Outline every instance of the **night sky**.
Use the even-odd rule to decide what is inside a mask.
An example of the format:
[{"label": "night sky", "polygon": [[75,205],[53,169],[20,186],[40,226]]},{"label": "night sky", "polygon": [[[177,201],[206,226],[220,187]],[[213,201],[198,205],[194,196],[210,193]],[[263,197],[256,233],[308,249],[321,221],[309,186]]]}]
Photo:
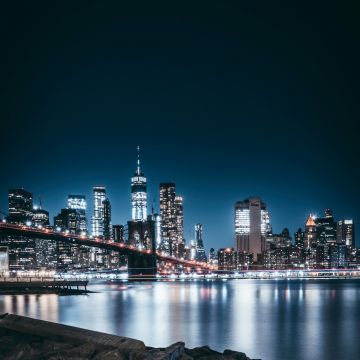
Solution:
[{"label": "night sky", "polygon": [[107,187],[113,210],[113,223],[124,223],[130,219],[130,179],[136,167],[136,145],[141,147],[142,167],[148,179],[150,204],[155,197],[158,210],[159,182],[176,182],[177,193],[184,196],[185,237],[190,240],[195,222],[203,223],[205,247],[233,246],[233,202],[252,196],[260,196],[268,205],[275,233],[288,226],[292,233],[304,223],[309,211],[320,215],[325,207],[333,207],[336,218],[352,218],[360,225],[359,150],[359,37],[359,14],[355,2],[333,2],[211,1],[185,2],[116,1],[22,2],[2,3],[0,10],[1,49],[0,88],[1,153],[0,210],[7,211],[7,192],[9,187],[23,187],[32,192],[36,201],[39,196],[52,218],[66,203],[68,194],[84,193],[92,211],[91,187],[100,183]]}]

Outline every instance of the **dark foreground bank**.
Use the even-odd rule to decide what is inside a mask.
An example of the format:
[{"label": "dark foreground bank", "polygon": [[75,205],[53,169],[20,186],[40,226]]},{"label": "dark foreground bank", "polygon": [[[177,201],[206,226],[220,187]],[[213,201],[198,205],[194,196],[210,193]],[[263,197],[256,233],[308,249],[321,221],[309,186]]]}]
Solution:
[{"label": "dark foreground bank", "polygon": [[165,348],[156,348],[146,347],[142,341],[78,328],[11,314],[2,314],[0,318],[0,359],[9,360],[35,360],[42,359],[61,360],[65,359],[78,360],[86,359],[103,360],[150,360],[154,359],[165,360],[218,360],[223,359],[250,360],[244,353],[227,350],[221,353],[215,351],[206,346],[192,349],[187,349],[182,341]]}]

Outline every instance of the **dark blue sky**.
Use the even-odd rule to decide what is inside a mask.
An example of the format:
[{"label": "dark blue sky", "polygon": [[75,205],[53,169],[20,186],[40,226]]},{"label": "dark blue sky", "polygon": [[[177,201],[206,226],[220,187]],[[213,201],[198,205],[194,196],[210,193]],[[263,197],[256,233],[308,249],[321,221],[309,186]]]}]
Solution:
[{"label": "dark blue sky", "polygon": [[290,2],[219,1],[179,2],[137,2],[132,5],[115,2],[25,2],[2,6],[0,12],[1,48],[0,91],[1,149],[0,210],[7,210],[7,188],[20,185],[42,198],[43,206],[54,216],[59,209],[66,206],[67,193],[85,194],[90,204],[92,185],[104,184],[108,190],[113,209],[113,223],[125,223],[130,217],[130,178],[136,167],[136,145],[141,145],[143,168],[149,181],[149,199],[155,198],[158,207],[158,182],[173,181],[184,198],[185,236],[191,239],[195,222],[203,223],[206,248],[233,245],[233,203],[249,196],[258,195],[268,204],[274,231],[279,233],[286,225],[292,232],[304,224],[309,211],[319,213],[326,207],[333,207],[336,218],[351,217],[359,224],[359,151],[357,122],[359,118],[359,14],[354,2]]}]

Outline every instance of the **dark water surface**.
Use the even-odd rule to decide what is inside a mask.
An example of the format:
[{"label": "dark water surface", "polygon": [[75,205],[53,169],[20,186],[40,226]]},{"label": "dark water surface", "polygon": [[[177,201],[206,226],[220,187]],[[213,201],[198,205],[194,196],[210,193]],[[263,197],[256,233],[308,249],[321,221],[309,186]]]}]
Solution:
[{"label": "dark water surface", "polygon": [[234,280],[218,281],[159,282],[109,285],[102,284],[90,286],[91,290],[100,292],[84,296],[32,295],[0,296],[0,313],[9,312],[91,329],[140,339],[150,346],[165,346],[182,339],[189,348],[207,344],[216,349],[221,350],[228,348],[245,352],[248,356],[265,360],[293,359],[298,360],[337,359],[360,359],[360,280]]}]

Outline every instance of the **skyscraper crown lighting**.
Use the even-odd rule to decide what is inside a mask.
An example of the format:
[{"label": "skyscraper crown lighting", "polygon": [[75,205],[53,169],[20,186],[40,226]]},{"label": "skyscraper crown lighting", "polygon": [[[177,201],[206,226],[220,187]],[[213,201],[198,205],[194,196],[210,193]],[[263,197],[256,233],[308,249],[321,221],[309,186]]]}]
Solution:
[{"label": "skyscraper crown lighting", "polygon": [[147,217],[147,180],[140,168],[140,149],[138,145],[137,150],[137,167],[133,177],[131,179],[131,193],[132,215],[132,221],[145,221]]}]

